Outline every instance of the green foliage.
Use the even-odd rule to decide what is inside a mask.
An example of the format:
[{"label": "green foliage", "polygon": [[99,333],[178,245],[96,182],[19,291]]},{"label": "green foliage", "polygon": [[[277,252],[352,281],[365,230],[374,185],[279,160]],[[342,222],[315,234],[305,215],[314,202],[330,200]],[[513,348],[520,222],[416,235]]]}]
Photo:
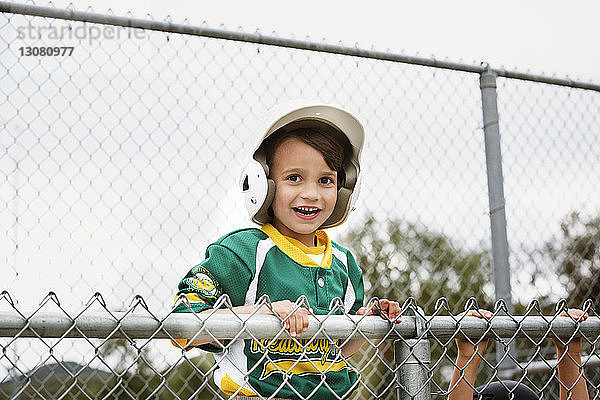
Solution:
[{"label": "green foliage", "polygon": [[186,399],[214,399],[219,391],[212,381],[211,369],[213,365],[213,357],[203,352],[198,356],[190,359],[183,357],[181,362],[175,365],[159,369],[152,365],[152,358],[147,346],[140,347],[124,339],[107,340],[99,349],[98,354],[104,365],[109,365],[110,371],[95,368],[68,361],[43,365],[37,369],[15,379],[0,383],[0,398],[29,399],[64,399],[77,400],[102,399],[125,400],[149,398],[163,400]]},{"label": "green foliage", "polygon": [[561,279],[565,281],[568,295],[568,305],[581,306],[586,299],[592,299],[596,311],[600,313],[600,216],[584,219],[577,212],[573,212],[563,219],[561,226],[562,237],[557,240],[547,241],[543,247],[542,252],[548,255]]},{"label": "green foliage", "polygon": [[382,224],[371,217],[359,228],[348,232],[344,241],[355,253],[358,263],[363,270],[367,297],[382,297],[399,300],[412,296],[428,315],[435,312],[435,300],[445,296],[453,314],[462,311],[466,300],[471,297],[475,298],[481,307],[492,308],[492,299],[488,293],[492,292],[491,265],[491,258],[488,250],[470,250],[461,248],[454,244],[451,239],[440,233],[432,231],[421,225],[401,220],[392,220]]},{"label": "green foliage", "polygon": [[[486,249],[472,250],[461,248],[445,235],[432,231],[421,225],[401,220],[393,220],[382,223],[371,217],[359,228],[349,231],[343,241],[354,253],[363,271],[366,298],[376,297],[393,299],[401,302],[408,297],[413,297],[418,305],[422,307],[427,315],[462,312],[468,298],[474,297],[480,307],[493,309],[493,301],[489,294],[493,291],[492,280],[491,256]],[[353,364],[359,366],[364,386],[359,388],[357,398],[369,398],[373,392],[385,399],[396,398],[395,388],[387,386],[393,381],[393,349],[391,341],[384,341],[376,349],[365,345],[353,358]],[[443,350],[446,343],[432,342],[432,360],[440,360],[435,372],[432,389],[437,392],[445,390],[451,373],[450,361],[457,355],[451,342],[448,350]],[[441,296],[447,299],[447,309],[435,310],[436,302]],[[435,381],[445,387],[435,386]]]},{"label": "green foliage", "polygon": [[203,352],[202,355],[189,359],[184,357],[180,363],[164,372],[166,380],[164,387],[160,392],[159,400],[184,399],[210,399],[219,398],[216,394],[224,396],[216,386],[213,381],[211,372],[214,367],[212,355]]},{"label": "green foliage", "polygon": [[0,384],[0,398],[23,399],[55,399],[60,398],[72,400],[82,400],[92,398],[104,398],[108,392],[106,388],[115,386],[116,378],[111,374],[105,371],[101,371],[72,362],[45,364],[38,368],[33,373],[29,374],[29,379],[21,376],[13,380],[9,380]]}]

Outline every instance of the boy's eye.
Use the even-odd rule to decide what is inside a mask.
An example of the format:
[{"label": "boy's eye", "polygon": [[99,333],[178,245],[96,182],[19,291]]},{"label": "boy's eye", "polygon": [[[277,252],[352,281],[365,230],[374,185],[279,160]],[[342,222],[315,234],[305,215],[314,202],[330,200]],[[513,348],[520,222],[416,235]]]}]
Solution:
[{"label": "boy's eye", "polygon": [[330,184],[334,183],[332,179],[328,177],[323,177],[318,181],[322,184]]},{"label": "boy's eye", "polygon": [[300,180],[300,176],[298,175],[291,175],[287,177],[287,180],[289,180],[293,182],[298,182]]}]

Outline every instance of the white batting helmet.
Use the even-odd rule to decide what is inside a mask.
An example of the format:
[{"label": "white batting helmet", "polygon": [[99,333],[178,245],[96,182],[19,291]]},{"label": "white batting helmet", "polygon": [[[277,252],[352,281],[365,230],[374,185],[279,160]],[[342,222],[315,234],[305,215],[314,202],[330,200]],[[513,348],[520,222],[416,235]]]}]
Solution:
[{"label": "white batting helmet", "polygon": [[345,182],[338,190],[336,205],[331,215],[320,228],[327,228],[337,226],[346,220],[358,196],[359,188],[360,156],[364,141],[364,130],[361,124],[351,113],[335,106],[319,103],[303,101],[295,101],[282,104],[270,110],[260,123],[258,130],[262,135],[256,146],[252,151],[249,161],[242,173],[240,180],[240,185],[245,197],[245,204],[251,219],[258,224],[272,223],[272,217],[267,213],[275,195],[275,182],[269,178],[269,168],[266,161],[266,155],[262,145],[266,138],[282,128],[292,124],[293,129],[304,128],[313,128],[327,134],[333,130],[344,135],[348,140],[352,149],[351,159],[344,161]]}]

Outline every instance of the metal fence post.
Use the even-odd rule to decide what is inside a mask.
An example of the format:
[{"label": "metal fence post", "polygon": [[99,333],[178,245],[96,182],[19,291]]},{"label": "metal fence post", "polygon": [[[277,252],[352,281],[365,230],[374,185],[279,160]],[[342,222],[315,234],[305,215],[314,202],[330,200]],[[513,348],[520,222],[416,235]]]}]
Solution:
[{"label": "metal fence post", "polygon": [[397,400],[430,400],[431,396],[429,377],[430,349],[429,341],[426,339],[399,339],[394,342],[394,359],[396,367],[396,377],[399,384],[397,390]]},{"label": "metal fence post", "polygon": [[[497,74],[488,67],[480,75],[480,86],[482,98],[483,122],[488,186],[489,210],[491,229],[493,268],[495,295],[496,301],[502,299],[506,304],[508,313],[513,314],[513,307],[511,293],[509,254],[507,235],[501,152],[496,84]],[[508,359],[504,359],[499,366],[500,371],[509,369],[513,367]],[[504,347],[498,342],[497,347],[497,360],[500,361],[504,356]],[[515,355],[514,343],[510,349],[510,354]]]}]

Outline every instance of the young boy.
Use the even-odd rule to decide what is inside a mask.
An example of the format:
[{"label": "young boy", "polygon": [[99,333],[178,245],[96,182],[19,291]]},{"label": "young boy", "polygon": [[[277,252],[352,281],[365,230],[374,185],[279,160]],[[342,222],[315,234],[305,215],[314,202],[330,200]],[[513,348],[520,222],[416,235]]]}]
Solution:
[{"label": "young boy", "polygon": [[[216,352],[215,381],[224,393],[253,397],[302,398],[322,399],[345,398],[356,388],[357,374],[345,360],[362,346],[362,340],[339,341],[321,340],[296,340],[297,336],[308,328],[308,314],[341,313],[334,300],[339,299],[343,305],[343,311],[350,314],[372,314],[362,306],[364,297],[362,275],[350,251],[331,241],[323,229],[339,225],[345,221],[356,199],[364,132],[360,122],[347,111],[327,105],[294,103],[278,107],[266,118],[262,136],[242,176],[241,183],[250,217],[262,228],[241,229],[224,236],[208,247],[205,260],[190,270],[180,283],[178,295],[185,295],[195,312],[210,311],[219,296],[228,294],[234,310],[222,309],[215,312],[243,314],[258,313],[279,315],[290,335],[273,340],[247,340],[231,343],[226,347],[198,340],[182,345],[187,348],[197,346]],[[400,319],[400,309],[398,303],[380,299],[378,312],[392,321]],[[269,296],[271,306],[256,306],[258,299],[265,294]],[[308,298],[308,308],[293,303],[301,296]],[[186,304],[179,304],[174,312],[189,312]]]}]

